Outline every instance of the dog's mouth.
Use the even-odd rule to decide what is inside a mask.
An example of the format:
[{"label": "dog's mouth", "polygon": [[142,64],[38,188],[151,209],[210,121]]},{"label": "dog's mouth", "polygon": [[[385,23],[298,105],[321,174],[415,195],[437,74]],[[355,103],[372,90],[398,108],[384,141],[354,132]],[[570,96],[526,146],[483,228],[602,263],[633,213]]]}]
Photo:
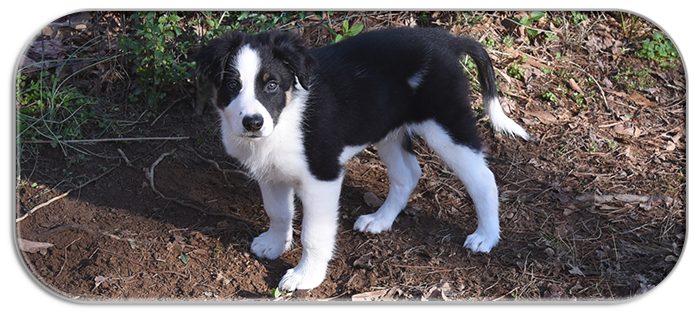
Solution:
[{"label": "dog's mouth", "polygon": [[261,132],[247,132],[242,135],[242,136],[246,138],[249,138],[255,140],[263,138],[263,136]]},{"label": "dog's mouth", "polygon": [[241,137],[246,138],[253,140],[258,140],[266,137],[267,135],[264,134],[262,130],[260,131],[256,131],[252,132],[248,131],[245,131],[240,134]]}]

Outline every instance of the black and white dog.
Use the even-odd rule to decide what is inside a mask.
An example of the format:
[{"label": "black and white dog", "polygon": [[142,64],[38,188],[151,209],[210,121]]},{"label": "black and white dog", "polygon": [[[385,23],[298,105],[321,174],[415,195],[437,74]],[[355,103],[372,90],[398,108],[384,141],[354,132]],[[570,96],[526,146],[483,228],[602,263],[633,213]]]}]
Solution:
[{"label": "black and white dog", "polygon": [[202,47],[196,58],[198,74],[211,82],[213,89],[212,100],[220,113],[223,142],[227,153],[239,160],[259,183],[271,227],[252,241],[251,251],[259,257],[275,260],[292,245],[292,223],[295,195],[301,200],[303,211],[301,242],[303,249],[300,263],[284,275],[279,284],[280,289],[290,291],[317,287],[325,279],[327,266],[333,254],[337,226],[338,204],[344,172],[344,163],[371,143],[376,145],[379,155],[386,164],[391,185],[386,201],[377,212],[359,217],[354,226],[357,231],[375,233],[390,230],[394,220],[406,204],[421,175],[421,169],[412,148],[413,135],[421,136],[463,182],[475,205],[479,223],[476,231],[466,238],[464,246],[476,252],[489,252],[499,241],[498,192],[494,176],[485,162],[475,118],[469,104],[469,82],[458,60],[465,54],[474,58],[478,69],[485,109],[495,130],[527,139],[526,131],[505,115],[498,100],[491,60],[479,42],[469,37],[454,37],[438,29],[398,28],[367,32],[326,47],[309,50],[298,36],[288,33],[270,32],[253,35],[235,32],[210,41]]}]

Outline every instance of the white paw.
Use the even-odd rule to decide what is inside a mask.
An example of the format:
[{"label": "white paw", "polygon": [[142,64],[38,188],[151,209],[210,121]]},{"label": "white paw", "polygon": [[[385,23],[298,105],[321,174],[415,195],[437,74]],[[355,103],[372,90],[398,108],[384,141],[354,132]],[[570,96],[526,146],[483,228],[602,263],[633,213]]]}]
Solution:
[{"label": "white paw", "polygon": [[496,232],[494,237],[494,235],[485,234],[477,230],[476,232],[468,236],[463,246],[470,249],[474,252],[488,252],[499,242],[499,237]]},{"label": "white paw", "polygon": [[306,268],[306,270],[298,266],[292,269],[289,269],[283,277],[278,285],[279,289],[289,292],[297,290],[307,290],[312,289],[320,285],[325,280],[326,274],[326,266],[315,268]]},{"label": "white paw", "polygon": [[277,259],[282,253],[290,248],[292,243],[291,238],[288,239],[283,233],[267,231],[261,234],[252,241],[251,248],[251,252],[255,254],[256,256],[267,259]]},{"label": "white paw", "polygon": [[362,232],[369,232],[375,234],[390,230],[393,223],[393,219],[390,220],[384,219],[377,213],[364,215],[359,217],[354,225],[354,230]]}]

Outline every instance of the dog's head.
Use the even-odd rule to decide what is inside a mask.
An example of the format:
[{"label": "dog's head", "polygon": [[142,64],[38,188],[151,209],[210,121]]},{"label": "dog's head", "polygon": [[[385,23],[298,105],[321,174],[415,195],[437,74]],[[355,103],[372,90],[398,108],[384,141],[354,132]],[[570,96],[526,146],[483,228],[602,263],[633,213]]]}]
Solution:
[{"label": "dog's head", "polygon": [[210,81],[214,89],[212,100],[230,126],[235,135],[256,138],[269,136],[273,131],[280,114],[293,98],[297,90],[308,90],[316,63],[301,39],[293,34],[273,31],[252,35],[239,32],[231,32],[221,38],[212,40],[202,46],[196,57],[198,76]]}]

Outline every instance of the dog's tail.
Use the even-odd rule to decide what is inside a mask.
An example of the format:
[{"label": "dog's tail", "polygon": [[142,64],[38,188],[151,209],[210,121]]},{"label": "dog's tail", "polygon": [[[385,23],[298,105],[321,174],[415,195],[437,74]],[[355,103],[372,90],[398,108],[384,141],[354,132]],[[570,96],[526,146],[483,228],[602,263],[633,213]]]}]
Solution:
[{"label": "dog's tail", "polygon": [[529,138],[528,133],[518,124],[504,113],[499,101],[495,81],[495,77],[491,60],[484,48],[477,40],[470,37],[463,37],[457,38],[461,40],[454,42],[460,55],[467,54],[474,60],[477,67],[479,79],[482,89],[482,96],[485,110],[495,131],[505,133],[512,136],[516,135],[526,140]]}]

